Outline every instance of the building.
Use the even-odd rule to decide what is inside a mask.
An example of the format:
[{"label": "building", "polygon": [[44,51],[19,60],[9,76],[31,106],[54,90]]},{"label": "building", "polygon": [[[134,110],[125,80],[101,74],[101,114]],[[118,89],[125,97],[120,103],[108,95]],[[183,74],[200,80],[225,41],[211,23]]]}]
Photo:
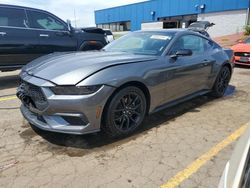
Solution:
[{"label": "building", "polygon": [[249,12],[250,4],[250,0],[149,0],[149,1],[111,8],[95,11],[95,17],[96,25],[101,28],[110,29],[113,31],[133,31],[142,29],[163,28],[165,29],[170,28],[186,28],[190,23],[201,20],[205,20],[217,24],[209,30],[210,35],[214,37],[233,34],[243,31],[245,25],[250,23]]}]

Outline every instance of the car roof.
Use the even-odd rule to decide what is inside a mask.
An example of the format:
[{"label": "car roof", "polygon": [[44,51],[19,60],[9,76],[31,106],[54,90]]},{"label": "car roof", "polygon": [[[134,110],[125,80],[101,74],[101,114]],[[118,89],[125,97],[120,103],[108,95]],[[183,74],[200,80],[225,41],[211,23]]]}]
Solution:
[{"label": "car roof", "polygon": [[11,8],[13,8],[26,9],[33,10],[42,11],[47,12],[47,11],[40,9],[28,7],[16,5],[4,4],[0,4],[0,7]]}]

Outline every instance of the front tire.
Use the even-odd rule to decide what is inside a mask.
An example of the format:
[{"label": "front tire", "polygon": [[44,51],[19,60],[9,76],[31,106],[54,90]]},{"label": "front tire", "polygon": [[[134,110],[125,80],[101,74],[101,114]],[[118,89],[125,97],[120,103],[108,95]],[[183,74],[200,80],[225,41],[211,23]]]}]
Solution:
[{"label": "front tire", "polygon": [[125,88],[124,88],[117,92],[112,98],[105,109],[104,115],[104,119],[102,128],[105,133],[110,137],[119,137],[126,136],[134,132],[142,123],[145,117],[146,111],[146,99],[144,93],[137,87],[130,86]]},{"label": "front tire", "polygon": [[222,97],[224,95],[227,88],[229,84],[229,82],[231,78],[231,72],[229,68],[230,67],[224,66],[220,71],[218,75],[214,84],[212,94],[211,92],[212,96],[213,96],[217,98]]}]

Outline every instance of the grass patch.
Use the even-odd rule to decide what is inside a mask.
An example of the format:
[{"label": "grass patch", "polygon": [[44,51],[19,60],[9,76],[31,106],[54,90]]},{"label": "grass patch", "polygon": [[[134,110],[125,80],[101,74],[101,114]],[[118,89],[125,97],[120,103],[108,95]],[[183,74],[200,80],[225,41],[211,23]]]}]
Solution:
[{"label": "grass patch", "polygon": [[250,35],[250,25],[246,25],[244,28],[244,34],[246,35]]}]

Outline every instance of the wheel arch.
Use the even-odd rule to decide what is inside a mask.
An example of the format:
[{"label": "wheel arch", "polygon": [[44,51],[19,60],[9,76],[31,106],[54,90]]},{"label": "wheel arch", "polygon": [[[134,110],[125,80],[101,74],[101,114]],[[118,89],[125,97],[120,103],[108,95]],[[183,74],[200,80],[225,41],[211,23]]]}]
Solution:
[{"label": "wheel arch", "polygon": [[150,107],[151,102],[151,98],[149,90],[145,84],[141,82],[137,81],[130,81],[128,82],[127,82],[123,84],[116,88],[114,92],[112,93],[106,102],[104,106],[102,115],[101,119],[101,123],[105,122],[104,121],[104,118],[106,114],[108,106],[112,99],[114,95],[124,88],[131,86],[133,86],[139,88],[144,93],[146,100],[146,114],[148,114]]},{"label": "wheel arch", "polygon": [[232,76],[233,69],[230,63],[226,62],[221,66],[224,67],[228,67],[230,71],[230,72]]}]

